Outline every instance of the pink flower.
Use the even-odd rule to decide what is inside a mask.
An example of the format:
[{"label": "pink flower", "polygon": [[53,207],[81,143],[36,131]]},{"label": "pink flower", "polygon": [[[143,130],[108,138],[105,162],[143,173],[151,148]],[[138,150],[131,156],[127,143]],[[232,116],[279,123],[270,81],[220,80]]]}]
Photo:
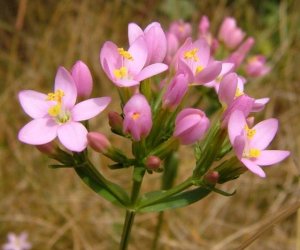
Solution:
[{"label": "pink flower", "polygon": [[73,66],[71,72],[71,74],[73,78],[76,85],[77,91],[77,96],[85,99],[89,97],[91,94],[93,86],[93,81],[90,70],[89,69],[85,63],[81,61],[77,61]]},{"label": "pink flower", "polygon": [[270,68],[267,64],[266,66],[266,60],[264,56],[260,55],[256,55],[256,56],[251,57],[248,61],[246,66],[245,67],[246,72],[249,76],[256,77],[264,76],[270,72]]},{"label": "pink flower", "polygon": [[177,38],[180,43],[183,43],[187,38],[191,36],[192,31],[192,27],[190,23],[186,22],[182,21],[184,20],[179,20],[171,23],[169,30],[169,32],[174,34]]},{"label": "pink flower", "polygon": [[143,138],[147,137],[152,127],[152,118],[151,109],[146,99],[143,95],[139,94],[134,94],[125,105],[123,110],[124,114],[123,129],[124,133],[130,133],[132,136],[134,141],[139,141]]},{"label": "pink flower", "polygon": [[167,41],[167,53],[164,62],[169,65],[170,65],[179,47],[179,42],[177,37],[172,33],[168,32],[166,35]]},{"label": "pink flower", "polygon": [[221,25],[219,32],[219,39],[225,43],[225,44],[228,48],[233,49],[241,43],[245,36],[245,33],[238,27],[237,27],[235,18],[230,17],[228,17],[224,19]]},{"label": "pink flower", "polygon": [[244,114],[239,111],[235,111],[231,116],[229,120],[228,126],[228,130],[230,141],[239,160],[252,172],[262,177],[266,177],[265,173],[261,167],[266,166],[272,165],[280,162],[289,156],[290,152],[281,150],[265,150],[273,139],[278,129],[278,121],[272,118],[263,121],[257,124],[252,128],[248,127]]},{"label": "pink flower", "polygon": [[240,66],[240,65],[243,61],[253,46],[255,42],[255,40],[251,37],[249,37],[239,46],[237,50],[232,53],[227,60],[227,62],[234,63],[235,65],[235,69]]},{"label": "pink flower", "polygon": [[212,34],[210,32],[210,24],[209,20],[207,16],[202,16],[199,23],[198,28],[198,37],[206,40],[210,47],[211,53],[214,54],[217,49],[219,45],[218,40],[214,38]]},{"label": "pink flower", "polygon": [[105,135],[101,133],[97,132],[90,132],[87,134],[87,138],[89,146],[97,152],[101,153],[105,153],[104,154],[112,147],[111,144]]},{"label": "pink flower", "polygon": [[19,236],[13,233],[9,233],[7,239],[8,237],[8,241],[7,243],[3,245],[3,250],[28,250],[32,248],[32,246],[27,240],[28,234],[23,232]]},{"label": "pink flower", "polygon": [[[211,61],[210,54],[210,48],[207,42],[203,39],[199,39],[193,43],[191,39],[187,39],[183,46],[179,49],[177,59],[175,58],[178,62],[178,72],[182,72],[186,74],[189,78],[189,83],[201,84],[209,82],[213,80],[220,74],[222,67],[222,63],[217,61]],[[176,68],[176,61],[175,66]]]},{"label": "pink flower", "polygon": [[192,144],[201,139],[205,134],[209,127],[210,123],[209,119],[206,116],[204,112],[199,109],[190,108],[186,108],[181,111],[177,116],[175,122],[175,129],[173,135],[174,137],[178,138],[181,144],[185,145]]},{"label": "pink flower", "polygon": [[202,16],[199,23],[198,28],[199,34],[202,36],[206,36],[209,32],[210,27],[210,23],[208,17],[206,16]]},{"label": "pink flower", "polygon": [[146,65],[150,65],[150,64],[163,62],[167,52],[167,43],[166,36],[161,26],[158,22],[153,22],[146,27],[144,31],[136,24],[131,22],[128,26],[128,32],[129,44],[132,45],[136,40],[138,38],[141,36],[145,39],[147,47],[148,53],[147,60],[145,64]]},{"label": "pink flower", "polygon": [[54,92],[47,95],[31,90],[24,90],[19,93],[19,100],[21,105],[24,110],[33,120],[25,125],[19,132],[18,139],[26,144],[39,145],[45,144],[55,139],[57,136],[61,143],[69,150],[77,152],[83,151],[87,145],[87,129],[79,122],[82,121],[87,120],[97,115],[106,108],[112,98],[108,97],[96,98],[86,100],[75,105],[77,95],[76,86],[72,77],[66,69],[62,67],[60,67],[57,72],[55,80]]},{"label": "pink flower", "polygon": [[144,67],[146,63],[148,57],[148,53],[147,44],[143,36],[140,36],[132,43],[127,51],[122,48],[118,48],[115,44],[109,41],[105,42],[101,50],[100,55],[100,61],[103,69],[111,81],[115,83],[118,87],[129,87],[134,86],[139,84],[139,82],[154,75],[158,74],[168,69],[167,65],[161,63],[157,63]]},{"label": "pink flower", "polygon": [[163,107],[165,108],[174,109],[178,106],[185,95],[188,89],[188,80],[186,75],[182,74],[178,74],[173,78],[171,82],[167,87],[167,89],[163,97]]}]

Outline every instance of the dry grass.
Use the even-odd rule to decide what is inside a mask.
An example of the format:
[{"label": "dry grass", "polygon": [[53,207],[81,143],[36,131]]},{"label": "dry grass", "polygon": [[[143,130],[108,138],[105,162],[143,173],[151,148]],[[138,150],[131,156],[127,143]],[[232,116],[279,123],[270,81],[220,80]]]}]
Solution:
[{"label": "dry grass", "polygon": [[[55,1],[0,1],[0,65],[0,104],[1,108],[0,121],[0,244],[4,243],[7,233],[11,231],[16,232],[27,231],[35,249],[42,250],[53,249],[58,250],[75,249],[117,249],[122,227],[124,212],[96,195],[83,184],[72,170],[52,170],[47,168],[48,160],[32,147],[20,144],[16,138],[17,130],[28,120],[17,103],[16,94],[22,89],[34,89],[47,92],[51,88],[57,66],[63,65],[68,68],[79,58],[85,61],[92,69],[95,83],[94,95],[111,95],[111,84],[103,74],[98,61],[99,48],[106,39],[125,44],[128,22],[134,21],[143,26],[153,20],[160,20],[166,28],[171,18],[177,18],[180,13],[194,22],[198,22],[200,14],[207,14],[213,21],[213,26],[217,27],[222,17],[229,14],[237,17],[244,28],[257,39],[257,51],[267,54],[273,66],[272,72],[268,77],[251,83],[248,90],[256,97],[270,96],[272,100],[262,117],[278,117],[281,125],[274,147],[291,150],[293,155],[279,166],[267,170],[268,178],[263,180],[249,173],[224,188],[231,189],[236,188],[238,192],[234,197],[228,198],[213,194],[198,204],[166,213],[159,249],[171,249],[194,250],[199,249],[228,250],[237,248],[252,236],[259,238],[246,249],[295,249],[300,250],[300,211],[297,226],[296,209],[299,205],[300,141],[300,76],[299,72],[300,58],[300,31],[297,1],[251,1],[241,0],[229,3],[222,1],[150,1],[111,1],[73,1],[69,0]],[[150,249],[156,218],[156,214],[141,214],[136,217],[130,249]],[[126,187],[130,186],[128,169],[112,175],[105,165],[105,161],[94,155],[94,161],[102,165],[103,172]],[[104,114],[94,120],[91,128],[109,132]],[[180,177],[187,176],[191,165],[189,161],[191,155],[185,154],[182,159],[185,169],[181,168]],[[147,179],[144,188],[148,190],[158,186],[158,174]],[[112,136],[112,140],[117,143],[117,138]]]}]

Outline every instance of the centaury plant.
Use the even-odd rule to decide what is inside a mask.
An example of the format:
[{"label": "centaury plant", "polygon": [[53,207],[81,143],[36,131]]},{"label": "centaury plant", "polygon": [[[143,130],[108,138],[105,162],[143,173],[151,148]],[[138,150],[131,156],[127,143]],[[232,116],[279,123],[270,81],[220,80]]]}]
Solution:
[{"label": "centaury plant", "polygon": [[[100,63],[109,80],[114,84],[120,96],[120,111],[109,111],[108,121],[112,132],[131,141],[132,154],[128,155],[117,145],[113,145],[104,134],[96,131],[89,131],[88,120],[102,112],[110,103],[111,97],[103,97],[88,99],[92,92],[93,82],[91,74],[87,66],[81,61],[76,62],[71,71],[59,66],[55,79],[53,92],[44,94],[31,90],[24,90],[19,93],[20,104],[26,113],[33,119],[19,131],[19,140],[25,143],[34,145],[41,151],[57,161],[53,168],[73,168],[78,175],[93,191],[114,204],[126,210],[126,216],[119,249],[127,249],[131,230],[136,213],[160,212],[153,248],[156,248],[164,210],[188,206],[204,198],[212,192],[227,196],[234,195],[220,189],[220,184],[236,179],[248,170],[261,177],[265,177],[264,167],[275,164],[283,160],[289,155],[289,151],[277,150],[266,150],[278,130],[278,121],[273,118],[254,124],[252,113],[262,111],[270,98],[254,99],[245,93],[244,86],[248,80],[241,74],[251,77],[261,77],[270,71],[262,54],[253,56],[245,64],[245,60],[255,40],[238,27],[234,18],[228,17],[222,22],[218,36],[214,36],[210,31],[208,18],[204,16],[200,20],[196,41],[192,37],[192,26],[182,21],[173,22],[168,31],[164,31],[158,22],[151,23],[144,30],[134,23],[128,24],[128,34],[129,46],[128,50],[109,41],[105,42],[100,51]],[[108,158],[113,162],[108,166],[112,171],[125,168],[132,168],[132,188],[130,192],[104,176],[100,169],[93,164],[89,156],[89,148]],[[189,177],[181,183],[174,185],[177,169],[181,166],[177,156],[180,145],[193,145],[195,166]],[[150,174],[160,175],[162,180],[161,190],[153,190],[147,193],[140,193],[143,180]]]}]

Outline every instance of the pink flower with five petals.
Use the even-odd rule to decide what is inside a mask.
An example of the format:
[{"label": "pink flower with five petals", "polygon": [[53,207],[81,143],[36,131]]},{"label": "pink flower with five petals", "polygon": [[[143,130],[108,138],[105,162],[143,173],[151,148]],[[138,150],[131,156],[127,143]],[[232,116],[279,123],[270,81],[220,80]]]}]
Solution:
[{"label": "pink flower with five petals", "polygon": [[107,107],[111,100],[111,97],[94,98],[86,100],[75,105],[77,94],[76,85],[70,73],[64,68],[60,67],[57,72],[55,80],[54,92],[47,95],[33,90],[24,90],[19,93],[19,100],[23,109],[33,120],[26,124],[19,132],[18,136],[19,140],[25,143],[33,145],[40,145],[45,144],[53,140],[57,137],[64,146],[71,151],[80,152],[86,148],[87,144],[87,129],[79,122],[82,121],[87,120],[97,115]]}]

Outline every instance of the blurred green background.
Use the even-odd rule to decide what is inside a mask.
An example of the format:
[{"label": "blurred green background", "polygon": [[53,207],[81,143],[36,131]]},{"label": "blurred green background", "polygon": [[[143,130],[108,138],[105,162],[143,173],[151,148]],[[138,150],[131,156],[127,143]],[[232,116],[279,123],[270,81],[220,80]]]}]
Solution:
[{"label": "blurred green background", "polygon": [[[124,211],[115,207],[88,189],[71,170],[51,170],[47,166],[51,161],[41,154],[33,147],[17,142],[17,132],[29,119],[22,111],[17,100],[17,93],[24,89],[33,89],[43,92],[49,92],[52,88],[57,67],[62,65],[69,69],[77,59],[81,59],[90,67],[94,80],[94,96],[113,95],[114,103],[107,109],[110,111],[118,108],[117,94],[100,67],[99,58],[100,47],[107,39],[127,47],[127,26],[129,22],[137,22],[142,28],[153,21],[159,21],[166,30],[172,20],[183,19],[192,23],[196,32],[201,15],[207,15],[211,21],[212,31],[216,32],[223,18],[230,15],[236,18],[239,26],[256,39],[256,44],[251,53],[264,53],[273,69],[269,76],[250,82],[247,86],[247,92],[258,98],[268,96],[272,99],[260,117],[277,117],[280,122],[280,130],[272,147],[292,151],[292,156],[283,163],[267,170],[267,179],[261,179],[250,173],[244,175],[238,180],[226,185],[227,190],[237,188],[237,195],[229,198],[213,194],[203,201],[189,207],[167,212],[160,241],[160,249],[199,249],[228,250],[236,248],[253,233],[258,232],[260,237],[247,249],[282,249],[289,250],[300,249],[300,219],[292,208],[299,199],[300,148],[300,72],[300,32],[299,1],[250,1],[245,0],[229,1],[208,1],[167,0],[163,1],[77,0],[44,1],[32,0],[8,1],[0,0],[0,125],[0,246],[5,242],[7,233],[27,231],[34,249],[42,250],[47,249],[63,250],[74,249],[117,249],[123,223]],[[141,214],[136,217],[130,249],[150,249],[156,218],[156,214]],[[93,159],[102,166],[102,171],[122,185],[129,188],[129,174],[128,170],[112,173],[105,167],[106,161],[95,155]],[[91,125],[93,129],[109,134],[109,130],[106,118],[107,112],[94,119]],[[189,175],[192,149],[182,155],[182,166],[179,179]],[[159,186],[159,175],[152,175],[147,179],[143,188],[148,191]],[[292,209],[291,216],[279,217],[281,209]],[[269,225],[278,218],[275,226],[260,235],[264,225]],[[121,143],[117,137],[109,136],[114,143]]]}]

